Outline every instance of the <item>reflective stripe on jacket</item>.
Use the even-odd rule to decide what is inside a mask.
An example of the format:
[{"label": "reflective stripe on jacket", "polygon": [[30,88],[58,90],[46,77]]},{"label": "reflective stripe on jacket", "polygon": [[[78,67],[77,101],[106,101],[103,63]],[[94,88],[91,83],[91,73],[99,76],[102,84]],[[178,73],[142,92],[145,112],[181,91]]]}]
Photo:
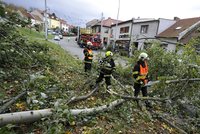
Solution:
[{"label": "reflective stripe on jacket", "polygon": [[142,76],[139,78],[144,79],[145,79],[148,73],[148,66],[145,60],[145,67],[142,67],[142,65],[140,65],[140,74],[138,75]]},{"label": "reflective stripe on jacket", "polygon": [[88,50],[88,59],[91,59],[91,61],[93,57],[93,53],[92,50]]},{"label": "reflective stripe on jacket", "polygon": [[148,72],[148,66],[146,61],[138,61],[136,65],[134,67],[132,75],[133,75],[134,81],[134,82],[139,83],[140,83],[141,80],[144,84],[146,84],[148,80],[147,80],[146,76],[147,78]]}]

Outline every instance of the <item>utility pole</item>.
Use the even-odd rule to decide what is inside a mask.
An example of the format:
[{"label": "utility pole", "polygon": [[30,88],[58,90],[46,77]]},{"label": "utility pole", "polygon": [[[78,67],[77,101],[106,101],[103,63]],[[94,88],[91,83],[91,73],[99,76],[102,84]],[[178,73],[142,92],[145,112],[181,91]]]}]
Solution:
[{"label": "utility pole", "polygon": [[48,34],[47,31],[48,33],[47,26],[47,4],[46,0],[45,1],[45,13],[44,11],[45,15],[45,39],[48,40]]},{"label": "utility pole", "polygon": [[103,47],[104,47],[103,40],[103,28],[102,30],[103,26],[103,13],[102,11],[101,18],[101,27],[100,38],[102,42]]},{"label": "utility pole", "polygon": [[77,44],[79,42],[80,32],[80,27],[78,25],[77,32]]},{"label": "utility pole", "polygon": [[133,37],[132,33],[133,29],[134,18],[132,18],[131,28],[130,35],[129,49],[129,54],[128,54],[130,58],[132,55],[132,43],[133,39],[132,35]]},{"label": "utility pole", "polygon": [[117,19],[115,31],[115,36],[114,41],[113,50],[115,50],[116,44],[116,40],[117,36],[116,38],[117,34],[118,21],[120,8],[120,0],[117,2],[119,2],[118,6]]}]

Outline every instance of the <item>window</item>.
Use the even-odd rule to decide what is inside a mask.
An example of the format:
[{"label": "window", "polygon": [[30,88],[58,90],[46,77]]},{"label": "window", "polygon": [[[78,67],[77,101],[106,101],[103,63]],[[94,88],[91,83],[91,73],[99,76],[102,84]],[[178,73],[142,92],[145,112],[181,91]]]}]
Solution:
[{"label": "window", "polygon": [[148,25],[142,25],[141,28],[140,33],[143,34],[147,33],[148,31]]},{"label": "window", "polygon": [[103,32],[108,33],[108,29]]},{"label": "window", "polygon": [[125,27],[120,28],[120,33],[128,33],[129,31],[129,26]]}]

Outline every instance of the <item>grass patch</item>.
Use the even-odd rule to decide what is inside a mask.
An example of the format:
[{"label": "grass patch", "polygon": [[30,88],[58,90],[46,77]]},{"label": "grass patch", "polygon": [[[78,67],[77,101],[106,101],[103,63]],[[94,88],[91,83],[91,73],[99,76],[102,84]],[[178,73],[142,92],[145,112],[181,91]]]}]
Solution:
[{"label": "grass patch", "polygon": [[[33,29],[30,30],[29,28],[25,28],[19,27],[21,28],[18,28],[19,33],[23,35],[24,36],[25,36],[30,39],[35,39],[33,38],[38,39],[45,39],[45,32],[38,32]],[[48,39],[52,39],[53,37],[53,35],[48,35]]]}]

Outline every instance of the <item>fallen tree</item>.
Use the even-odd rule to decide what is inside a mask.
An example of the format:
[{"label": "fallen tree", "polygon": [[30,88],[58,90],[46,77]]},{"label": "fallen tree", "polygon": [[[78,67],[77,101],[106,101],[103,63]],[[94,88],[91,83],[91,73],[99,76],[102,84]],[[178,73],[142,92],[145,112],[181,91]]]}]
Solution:
[{"label": "fallen tree", "polygon": [[[0,126],[3,126],[7,124],[14,123],[12,124],[27,123],[37,121],[44,117],[51,116],[53,114],[53,110],[51,109],[44,109],[40,110],[26,111],[13,113],[1,114],[0,117]],[[68,110],[70,115],[76,116],[82,114],[87,115],[96,113],[106,111],[112,110],[112,109],[126,101],[123,99],[118,99],[106,105],[101,106],[94,108],[76,109],[74,109]]]},{"label": "fallen tree", "polygon": [[[165,82],[166,84],[175,83],[187,81],[190,82],[200,81],[200,78],[192,78],[190,79],[184,79],[170,80],[166,80]],[[148,87],[161,82],[162,81],[157,80],[159,81],[151,81],[146,84],[145,87]]]}]

